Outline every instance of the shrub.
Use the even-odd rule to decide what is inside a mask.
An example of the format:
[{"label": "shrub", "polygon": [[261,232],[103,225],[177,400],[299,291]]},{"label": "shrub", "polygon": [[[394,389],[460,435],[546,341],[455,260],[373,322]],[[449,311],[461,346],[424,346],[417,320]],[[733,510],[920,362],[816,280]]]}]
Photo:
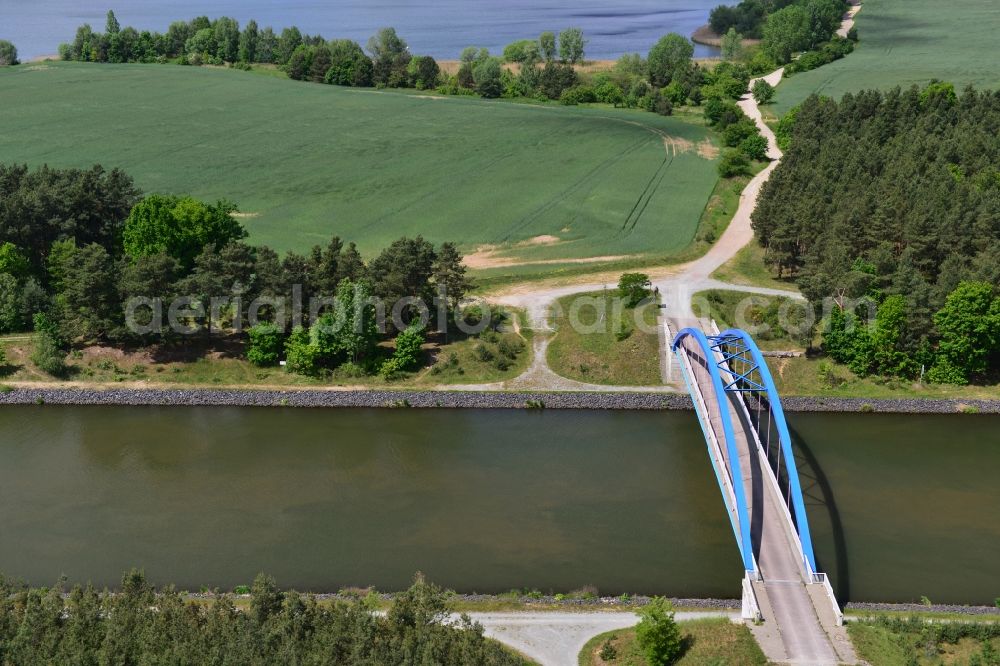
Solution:
[{"label": "shrub", "polygon": [[68,368],[65,362],[65,354],[60,345],[60,340],[49,331],[43,330],[38,333],[34,351],[31,357],[32,362],[42,371],[55,377],[63,377],[68,373]]},{"label": "shrub", "polygon": [[524,343],[518,338],[514,338],[504,337],[499,340],[498,345],[498,349],[501,355],[513,360],[522,352],[524,351]]},{"label": "shrub", "polygon": [[616,107],[625,104],[625,96],[621,87],[610,81],[606,81],[598,86],[594,91],[597,100],[603,103],[611,104]]},{"label": "shrub", "polygon": [[737,147],[747,138],[759,134],[759,130],[753,120],[744,116],[737,122],[728,124],[723,131],[723,139],[726,146],[731,147]]},{"label": "shrub", "polygon": [[247,350],[247,358],[250,363],[261,367],[278,365],[284,345],[284,338],[283,331],[276,325],[269,323],[259,323],[248,330],[249,343]]},{"label": "shrub", "polygon": [[757,103],[761,105],[770,103],[773,99],[775,92],[775,88],[763,79],[758,79],[754,84],[752,90],[752,94]]},{"label": "shrub", "polygon": [[640,621],[636,628],[636,639],[650,665],[665,666],[674,662],[680,654],[682,647],[681,634],[675,620],[673,607],[669,600],[661,597],[654,597],[648,604],[639,611]]},{"label": "shrub", "polygon": [[397,378],[402,372],[399,362],[394,358],[389,358],[379,367],[379,374],[383,379],[390,380]]},{"label": "shrub", "polygon": [[597,97],[593,88],[581,85],[566,89],[561,94],[559,100],[562,105],[575,105],[585,103],[592,103],[597,101]]},{"label": "shrub", "polygon": [[392,359],[395,363],[398,370],[406,371],[415,369],[420,365],[423,356],[421,348],[425,341],[423,330],[415,326],[411,326],[398,334],[396,340],[396,347]]},{"label": "shrub", "polygon": [[749,162],[743,154],[737,151],[727,151],[723,156],[718,165],[718,171],[721,177],[726,178],[750,174],[750,166]]},{"label": "shrub", "polygon": [[319,368],[320,352],[318,348],[311,344],[308,331],[298,326],[285,343],[286,371],[291,373],[312,376],[318,373]]},{"label": "shrub", "polygon": [[740,153],[750,160],[763,161],[767,159],[768,142],[760,133],[747,137],[740,143],[739,148]]},{"label": "shrub", "polygon": [[342,364],[336,369],[335,373],[338,378],[345,379],[357,379],[365,377],[368,374],[364,367],[358,364],[349,361]]},{"label": "shrub", "polygon": [[606,639],[599,652],[600,659],[606,662],[610,662],[617,659],[618,653],[613,643],[615,637],[611,636]]},{"label": "shrub", "polygon": [[478,360],[482,362],[489,362],[493,360],[495,355],[485,344],[478,344],[473,348],[473,352]]}]

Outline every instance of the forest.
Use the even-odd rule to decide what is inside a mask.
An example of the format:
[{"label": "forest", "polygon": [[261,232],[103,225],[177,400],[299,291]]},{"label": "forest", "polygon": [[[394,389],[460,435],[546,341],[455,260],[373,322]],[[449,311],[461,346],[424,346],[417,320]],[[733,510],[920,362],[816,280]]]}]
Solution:
[{"label": "forest", "polygon": [[[34,363],[53,376],[65,375],[64,357],[72,345],[98,340],[143,345],[179,339],[183,336],[249,328],[251,360],[261,365],[275,365],[287,354],[291,371],[309,375],[350,361],[364,373],[382,372],[387,377],[418,364],[425,332],[409,325],[419,322],[422,306],[432,325],[444,322],[445,331],[454,324],[460,302],[472,286],[456,246],[446,242],[436,247],[421,237],[398,239],[366,264],[354,245],[336,237],[304,254],[289,252],[283,256],[268,247],[245,244],[246,231],[235,216],[237,205],[226,201],[207,203],[186,196],[142,195],[126,173],[95,166],[87,170],[0,166],[0,332],[36,331]],[[390,309],[405,298],[416,299],[380,328],[374,303],[385,302]],[[181,330],[164,324],[165,312],[177,298],[186,298]],[[377,341],[398,332],[395,356],[386,360],[375,354]],[[297,319],[287,314],[297,307],[305,309]],[[260,303],[250,319],[247,304]],[[135,299],[146,305],[138,310],[129,306]]]},{"label": "forest", "polygon": [[268,664],[421,664],[502,666],[528,663],[483,635],[482,627],[463,617],[456,622],[450,620],[446,592],[418,576],[410,589],[394,596],[385,614],[378,614],[379,595],[358,593],[354,598],[322,603],[313,596],[279,590],[272,578],[260,574],[247,590],[249,605],[226,593],[206,602],[189,600],[172,587],[155,589],[137,569],[124,574],[119,592],[99,591],[91,586],[28,588],[0,578],[0,663],[5,665],[46,664],[114,665],[163,664],[263,665]]},{"label": "forest", "polygon": [[[949,83],[934,82],[925,87],[846,94],[840,102],[813,95],[781,122],[789,150],[762,191],[752,222],[767,262],[778,275],[792,275],[802,291],[817,307],[828,298],[837,303],[828,319],[823,348],[835,359],[849,364],[858,374],[889,375],[958,384],[989,379],[999,369],[1000,332],[1000,93],[968,88],[958,95]],[[853,326],[855,318],[864,318],[870,306],[878,310],[872,327]]]}]

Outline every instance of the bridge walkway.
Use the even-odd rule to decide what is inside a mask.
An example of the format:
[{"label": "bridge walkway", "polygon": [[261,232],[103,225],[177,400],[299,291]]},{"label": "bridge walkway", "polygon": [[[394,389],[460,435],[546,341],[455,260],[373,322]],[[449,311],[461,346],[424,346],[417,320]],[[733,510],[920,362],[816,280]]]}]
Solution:
[{"label": "bridge walkway", "polygon": [[[831,608],[831,600],[817,583],[805,558],[777,478],[767,461],[764,447],[773,443],[761,441],[742,393],[726,391],[718,400],[712,368],[726,361],[717,351],[705,350],[694,336],[679,337],[678,358],[697,408],[737,541],[751,550],[745,558],[755,604],[764,623],[751,627],[770,660],[778,663],[801,664],[827,664],[850,663],[856,660],[840,624],[839,608]],[[739,486],[734,483],[733,453],[738,461]],[[747,508],[744,520],[740,519],[741,503]],[[732,440],[727,442],[727,416]],[[745,524],[749,524],[748,534],[742,534]]]}]

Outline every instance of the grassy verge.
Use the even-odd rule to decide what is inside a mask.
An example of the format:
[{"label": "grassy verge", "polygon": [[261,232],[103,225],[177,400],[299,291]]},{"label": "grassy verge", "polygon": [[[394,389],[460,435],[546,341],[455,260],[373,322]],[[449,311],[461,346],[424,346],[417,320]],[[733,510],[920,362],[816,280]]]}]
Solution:
[{"label": "grassy verge", "polygon": [[[679,622],[685,645],[685,651],[679,660],[673,663],[677,666],[754,666],[767,664],[767,660],[746,626],[733,623],[726,619],[707,619]],[[648,662],[641,652],[637,643],[634,629],[625,629],[605,633],[592,638],[584,647],[578,658],[579,666],[602,666],[606,664],[618,664],[636,666],[647,666]],[[601,659],[602,648],[609,642],[615,654],[615,659]]]},{"label": "grassy verge", "polygon": [[[970,386],[953,386],[881,377],[858,377],[847,367],[825,357],[802,356],[793,358],[767,358],[768,363],[780,394],[786,396],[888,399],[907,399],[912,398],[961,400],[1000,399],[1000,383]],[[763,351],[785,350],[805,352],[809,346],[819,346],[820,340],[809,333],[804,335],[786,330],[782,322],[789,328],[794,327],[805,312],[803,303],[782,297],[773,297],[726,290],[711,290],[696,293],[691,301],[696,316],[713,318],[721,329],[732,327],[743,328],[751,333]],[[781,315],[783,307],[786,317]]]},{"label": "grassy verge", "polygon": [[625,308],[615,289],[610,291],[568,296],[558,300],[552,320],[557,331],[548,348],[548,361],[552,370],[565,377],[588,383],[613,385],[648,386],[661,384],[659,353],[659,337],[657,331],[658,303],[646,301],[633,309]]},{"label": "grassy verge", "polygon": [[790,290],[796,290],[795,284],[791,279],[774,277],[770,270],[764,263],[764,251],[757,242],[753,241],[742,249],[732,258],[712,274],[712,278],[738,285]]},{"label": "grassy verge", "polygon": [[715,319],[720,329],[741,328],[751,333],[761,349],[801,350],[808,346],[812,337],[811,331],[803,334],[798,333],[796,329],[806,316],[807,303],[788,298],[767,296],[727,290],[709,290],[696,293],[692,299],[692,308],[697,316]]},{"label": "grassy verge", "polygon": [[919,621],[894,621],[871,623],[867,621],[850,622],[848,632],[859,656],[869,663],[881,666],[939,666],[962,665],[991,666],[1000,662],[1000,638],[995,628],[965,624],[947,623],[937,626],[938,631],[927,630],[928,625]]},{"label": "grassy verge", "polygon": [[982,399],[1000,399],[1000,384],[981,386],[951,386],[874,377],[859,378],[847,368],[824,358],[769,358],[768,363],[780,394],[784,396],[807,396],[886,399],[916,398],[965,400]]}]

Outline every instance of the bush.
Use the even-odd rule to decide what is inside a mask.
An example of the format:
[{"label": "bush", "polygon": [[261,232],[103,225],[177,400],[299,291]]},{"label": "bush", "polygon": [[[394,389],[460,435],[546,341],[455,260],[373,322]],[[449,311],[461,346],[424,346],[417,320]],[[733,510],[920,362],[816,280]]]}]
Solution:
[{"label": "bush", "polygon": [[767,104],[772,101],[775,93],[775,88],[763,79],[758,79],[754,84],[752,90],[752,94],[756,102],[760,105]]},{"label": "bush", "polygon": [[413,370],[420,366],[423,356],[422,349],[425,339],[422,329],[415,326],[411,326],[398,334],[396,340],[396,347],[392,359],[395,363],[398,370],[405,371]]},{"label": "bush", "polygon": [[621,87],[610,81],[606,81],[598,86],[594,91],[597,101],[608,104],[611,104],[616,107],[625,104],[625,96]]},{"label": "bush", "polygon": [[743,154],[737,151],[726,151],[719,163],[718,167],[718,171],[721,177],[726,178],[750,174],[750,166],[749,162]]},{"label": "bush", "polygon": [[594,89],[588,86],[574,86],[563,91],[559,99],[560,103],[564,105],[575,105],[583,103],[592,103],[598,101]]},{"label": "bush", "polygon": [[767,159],[767,153],[768,145],[767,140],[759,133],[745,138],[739,145],[739,151],[747,158],[751,160],[763,161]]},{"label": "bush", "polygon": [[499,58],[488,57],[474,65],[472,71],[476,91],[483,97],[490,99],[500,97],[503,91],[502,80],[502,67]]},{"label": "bush", "polygon": [[654,597],[646,606],[639,610],[640,621],[636,628],[636,639],[650,665],[665,666],[674,662],[680,654],[682,649],[682,643],[681,634],[675,620],[673,607],[669,600],[661,597]]},{"label": "bush", "polygon": [[43,330],[38,333],[34,351],[31,357],[32,362],[42,371],[55,377],[63,377],[68,373],[68,368],[65,362],[65,353],[61,348],[59,339],[49,331]]},{"label": "bush", "polygon": [[513,360],[521,353],[524,351],[524,343],[518,338],[503,337],[498,341],[498,349],[501,355]]},{"label": "bush", "polygon": [[618,653],[613,643],[614,638],[613,636],[606,639],[599,652],[600,659],[606,662],[610,662],[617,659]]},{"label": "bush", "polygon": [[747,138],[759,134],[759,130],[753,120],[744,115],[738,122],[729,124],[725,128],[723,132],[723,139],[726,146],[731,147],[737,147]]},{"label": "bush", "polygon": [[247,350],[247,358],[250,363],[263,367],[277,365],[284,347],[284,338],[283,331],[276,325],[269,323],[260,323],[248,330],[249,343]]},{"label": "bush", "polygon": [[311,343],[308,331],[298,326],[285,343],[286,371],[291,373],[312,376],[316,375],[319,370],[320,350]]},{"label": "bush", "polygon": [[672,116],[673,106],[670,100],[658,89],[654,89],[653,91],[643,96],[639,103],[641,107],[650,112],[665,116]]}]

